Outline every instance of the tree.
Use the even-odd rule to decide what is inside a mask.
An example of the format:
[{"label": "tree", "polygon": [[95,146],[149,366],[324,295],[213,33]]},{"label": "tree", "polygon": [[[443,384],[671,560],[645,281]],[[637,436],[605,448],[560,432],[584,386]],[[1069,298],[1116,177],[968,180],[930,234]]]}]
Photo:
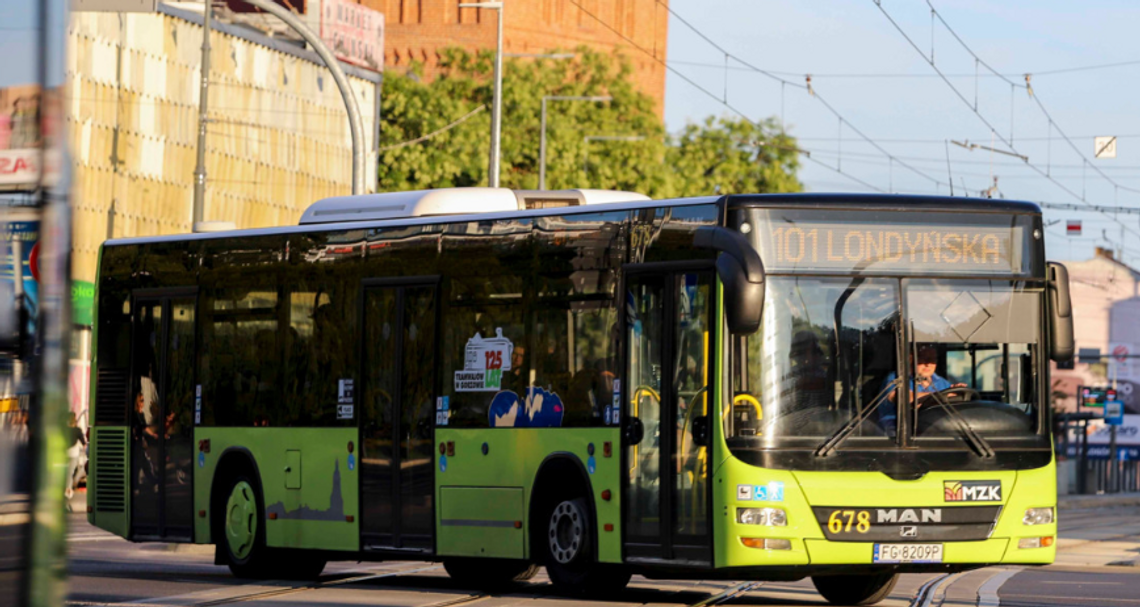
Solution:
[{"label": "tree", "polygon": [[[573,60],[507,61],[504,69],[501,185],[512,189],[538,188],[541,99],[544,95],[612,97],[606,102],[549,102],[547,132],[547,188],[595,188],[632,190],[659,197],[736,192],[798,191],[801,187],[794,174],[798,167],[793,139],[779,132],[771,120],[756,125],[746,120],[709,119],[700,125],[687,125],[677,138],[670,137],[654,111],[652,99],[632,87],[630,63],[581,47]],[[406,73],[386,72],[382,97],[379,178],[379,191],[486,185],[493,64],[493,52],[469,53],[459,49],[445,50],[438,78],[426,84],[416,67]],[[588,140],[598,136],[638,137],[636,141]],[[441,129],[448,129],[421,143],[401,145]],[[481,107],[485,108],[450,128],[446,128]]]}]

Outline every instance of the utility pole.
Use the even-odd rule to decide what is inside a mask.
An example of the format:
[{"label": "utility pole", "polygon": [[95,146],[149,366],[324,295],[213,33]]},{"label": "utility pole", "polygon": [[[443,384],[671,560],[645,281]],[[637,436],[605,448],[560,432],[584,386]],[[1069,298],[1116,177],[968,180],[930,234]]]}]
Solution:
[{"label": "utility pole", "polygon": [[583,101],[600,102],[613,100],[611,96],[543,96],[541,103],[540,135],[539,182],[538,188],[542,190],[546,189],[545,181],[546,163],[546,139],[547,101]]},{"label": "utility pole", "polygon": [[[270,0],[244,0],[249,4],[275,16],[296,31],[312,48],[329,69],[345,104],[348,117],[352,144],[352,195],[364,194],[365,184],[365,162],[363,122],[356,98],[350,87],[346,76],[339,63],[325,44],[306,24],[288,10]],[[206,109],[209,69],[209,37],[211,21],[211,0],[206,0],[204,17],[205,39],[203,43],[203,57],[198,148],[198,166],[195,171],[194,224],[202,221],[202,200],[204,196],[205,178],[205,143],[207,120]]]},{"label": "utility pole", "polygon": [[497,32],[496,53],[494,67],[493,107],[491,121],[491,136],[489,166],[489,187],[499,187],[499,181],[501,154],[500,146],[501,132],[501,116],[502,108],[501,103],[502,77],[503,41],[503,4],[501,0],[494,1],[458,4],[459,8],[484,8],[496,10],[497,14]]},{"label": "utility pole", "polygon": [[208,100],[211,46],[210,41],[212,14],[212,0],[204,0],[204,23],[201,64],[199,119],[199,127],[197,145],[197,161],[194,176],[194,185],[192,219],[191,225],[192,229],[204,220],[204,200],[206,180],[206,141],[208,121]]}]

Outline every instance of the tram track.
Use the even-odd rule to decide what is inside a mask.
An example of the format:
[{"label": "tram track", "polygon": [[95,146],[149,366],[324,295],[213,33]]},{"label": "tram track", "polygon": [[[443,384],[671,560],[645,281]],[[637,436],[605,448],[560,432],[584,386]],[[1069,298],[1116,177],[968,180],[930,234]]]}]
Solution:
[{"label": "tram track", "polygon": [[948,588],[965,573],[958,573],[950,574],[940,574],[926,581],[918,590],[912,600],[909,607],[940,607],[945,600]]},{"label": "tram track", "polygon": [[[264,599],[364,582],[441,569],[443,565],[432,565],[424,567],[363,574],[296,586],[279,587],[211,599],[206,598],[200,601],[186,601],[194,594],[204,594],[211,591],[205,591],[184,595],[132,601],[115,602],[68,601],[64,604],[70,607],[209,607]],[[426,605],[420,607],[449,607],[489,596],[485,594],[475,594],[468,596],[456,597],[437,604]],[[239,588],[243,586],[231,587],[214,588],[213,592],[229,588]]]}]

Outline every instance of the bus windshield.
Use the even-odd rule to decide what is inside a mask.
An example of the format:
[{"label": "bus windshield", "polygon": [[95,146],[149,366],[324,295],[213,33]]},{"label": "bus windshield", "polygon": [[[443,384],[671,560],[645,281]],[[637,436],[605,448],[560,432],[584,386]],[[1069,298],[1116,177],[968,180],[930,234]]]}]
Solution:
[{"label": "bus windshield", "polygon": [[[1037,434],[1040,418],[1037,402],[1041,364],[1042,287],[1033,280],[980,278],[975,267],[965,277],[948,276],[936,278],[874,275],[871,271],[849,276],[810,275],[811,265],[798,268],[797,274],[776,270],[768,278],[761,328],[753,335],[732,338],[732,404],[722,417],[731,449],[813,448],[842,434],[841,448],[893,449],[903,443],[898,429],[905,426],[908,444],[915,446],[945,446],[949,438],[988,449],[987,438],[1017,438]],[[762,246],[774,257],[788,242]],[[1022,236],[1002,237],[1001,243],[1012,243]],[[921,274],[930,275],[937,267],[930,263]],[[753,230],[772,236],[772,230]],[[864,270],[876,264],[869,258]],[[812,254],[809,241],[804,256]]]}]

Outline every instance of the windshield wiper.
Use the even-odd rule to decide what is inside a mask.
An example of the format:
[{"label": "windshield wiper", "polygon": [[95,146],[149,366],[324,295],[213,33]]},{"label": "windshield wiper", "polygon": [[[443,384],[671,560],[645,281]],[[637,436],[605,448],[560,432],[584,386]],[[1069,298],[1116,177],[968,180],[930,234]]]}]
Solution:
[{"label": "windshield wiper", "polygon": [[981,457],[986,458],[991,458],[995,457],[995,453],[986,440],[976,433],[972,427],[968,422],[961,414],[953,404],[938,391],[931,393],[931,397],[937,401],[949,415],[968,442]]},{"label": "windshield wiper", "polygon": [[901,378],[896,378],[887,384],[883,389],[871,402],[868,406],[863,409],[854,417],[817,447],[814,453],[815,457],[825,457],[835,450],[839,444],[855,431],[883,402],[887,401],[890,394],[901,385]]}]

